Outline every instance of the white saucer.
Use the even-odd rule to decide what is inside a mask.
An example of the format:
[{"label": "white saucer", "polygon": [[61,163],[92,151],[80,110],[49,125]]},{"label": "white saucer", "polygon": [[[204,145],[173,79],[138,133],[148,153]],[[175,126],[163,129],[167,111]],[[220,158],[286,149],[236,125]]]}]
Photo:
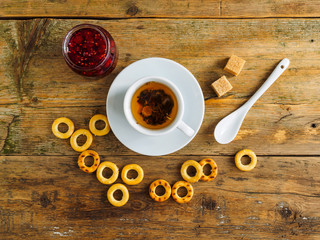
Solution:
[{"label": "white saucer", "polygon": [[[168,59],[162,58],[146,58],[133,63],[120,72],[113,82],[108,92],[106,108],[107,108],[107,114],[110,126],[113,132],[120,142],[130,149],[136,152],[144,155],[155,156],[170,154],[184,147],[192,140],[199,130],[203,120],[204,114],[204,99],[202,91],[197,81],[190,71],[178,63]],[[194,136],[189,137],[177,129],[165,135],[159,136],[147,136],[140,133],[130,126],[125,117],[123,107],[123,102],[125,94],[130,85],[140,78],[153,75],[163,77],[169,79],[178,87],[182,94],[185,104],[185,109],[183,121],[195,130]]]}]

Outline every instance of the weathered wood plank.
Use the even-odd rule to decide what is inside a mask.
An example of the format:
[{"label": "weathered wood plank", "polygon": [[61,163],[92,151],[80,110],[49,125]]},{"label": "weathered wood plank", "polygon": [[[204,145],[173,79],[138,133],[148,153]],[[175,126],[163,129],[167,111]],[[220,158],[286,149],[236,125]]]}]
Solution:
[{"label": "weathered wood plank", "polygon": [[233,0],[222,0],[198,1],[194,0],[182,1],[171,1],[165,0],[154,2],[145,0],[133,1],[126,1],[80,0],[52,0],[48,1],[34,0],[27,0],[23,1],[15,0],[3,0],[0,4],[0,16],[5,17],[79,17],[121,18],[142,17],[160,17],[189,18],[222,18],[229,17],[233,18],[242,17],[320,17],[319,0],[306,1],[292,0],[283,0],[279,1],[275,0],[259,0],[254,2],[247,0],[243,1]]},{"label": "weathered wood plank", "polygon": [[194,17],[219,16],[220,12],[220,0],[212,0],[204,2],[194,1],[170,1],[168,0],[153,2],[147,0],[131,1],[126,0],[122,1],[84,0],[70,0],[66,1],[62,0],[53,0],[44,2],[40,0],[30,1],[9,1],[5,0],[0,3],[0,16],[5,17],[41,17],[55,17],[59,16],[80,18],[81,17],[123,18],[138,17]]},{"label": "weathered wood plank", "polygon": [[320,215],[319,194],[320,180],[318,172],[320,161],[319,157],[258,157],[258,166],[252,172],[241,172],[234,166],[233,157],[207,156],[215,159],[219,168],[218,178],[208,183],[201,182],[193,184],[195,192],[194,198],[187,204],[179,205],[171,199],[161,204],[154,202],[148,195],[148,185],[157,178],[164,178],[171,184],[181,179],[179,169],[183,161],[192,158],[198,161],[200,157],[192,156],[143,157],[139,156],[121,157],[101,156],[103,161],[108,160],[117,164],[120,168],[129,163],[138,163],[145,169],[145,178],[141,184],[128,187],[130,194],[129,202],[122,208],[114,208],[107,202],[106,193],[108,187],[99,183],[95,176],[83,173],[76,165],[77,154],[73,156],[53,157],[37,156],[8,156],[0,158],[1,171],[0,172],[0,235],[8,239],[26,237],[31,237],[35,239],[52,238],[63,236],[71,238],[130,238],[189,239],[194,238],[201,239],[218,237],[222,238],[247,239],[314,239],[320,234]]},{"label": "weathered wood plank", "polygon": [[[1,60],[0,67],[0,104],[6,104],[6,105],[19,102],[17,96],[19,95],[17,90],[18,88],[19,82],[14,73],[14,69],[16,69],[17,64],[17,60],[15,56],[17,55],[18,45],[17,33],[16,24],[13,22],[5,21],[7,22],[1,22],[0,27],[1,36],[0,47],[0,62]],[[7,69],[13,70],[8,72]]]},{"label": "weathered wood plank", "polygon": [[[2,154],[47,154],[72,155],[73,153],[67,143],[55,138],[51,133],[50,126],[54,119],[61,116],[67,116],[74,120],[76,127],[86,127],[90,117],[97,112],[105,113],[105,101],[111,82],[120,71],[129,64],[140,59],[154,56],[170,58],[186,66],[198,79],[206,99],[206,112],[204,122],[199,134],[189,145],[178,153],[189,154],[225,154],[232,155],[243,147],[250,147],[261,155],[319,155],[320,126],[319,105],[320,96],[318,91],[320,84],[319,72],[320,58],[318,50],[320,46],[320,21],[316,19],[212,20],[183,20],[133,19],[127,20],[85,21],[103,26],[115,37],[120,53],[119,63],[115,71],[108,77],[94,81],[86,79],[72,72],[65,63],[61,54],[61,43],[66,31],[73,26],[82,22],[78,20],[35,19],[26,21],[2,21],[3,28],[8,28],[5,35],[0,35],[0,47],[9,54],[1,55],[0,74],[7,77],[0,83],[3,94],[0,98],[3,105],[8,111],[4,110],[2,114],[16,117],[14,125],[4,124],[0,132],[9,132],[9,138],[2,138]],[[290,67],[276,83],[270,88],[249,113],[235,141],[227,145],[220,145],[215,142],[212,135],[215,124],[222,118],[244,103],[264,81],[282,57],[288,57],[291,61]],[[226,97],[218,99],[210,87],[211,83],[226,72],[222,71],[227,59],[231,54],[236,54],[247,60],[243,72],[237,77],[228,76],[234,88]],[[94,141],[94,146],[104,154],[132,154],[111,134]],[[23,65],[13,66],[8,64],[23,55]],[[20,39],[18,45],[11,44],[10,39]],[[14,115],[8,106],[13,104],[16,109]],[[18,77],[9,73],[22,70]],[[35,44],[35,48],[27,48],[31,43]],[[112,144],[105,144],[106,139],[111,140]],[[19,79],[20,88],[14,83]],[[9,145],[5,141],[16,143]]]},{"label": "weathered wood plank", "polygon": [[319,13],[314,9],[319,7],[319,1],[315,0],[311,1],[295,1],[279,0],[281,1],[273,0],[266,0],[254,1],[247,0],[243,1],[233,0],[227,0],[225,1],[221,1],[221,16],[236,17],[295,17],[319,17]]},{"label": "weathered wood plank", "polygon": [[[213,131],[215,126],[221,118],[231,112],[238,106],[240,106],[238,102],[233,102],[226,104],[216,101],[214,105],[207,105],[206,113],[203,124],[198,134],[192,142],[184,148],[173,154],[190,154],[195,155],[222,154],[233,155],[242,148],[250,148],[255,151],[258,155],[319,155],[319,128],[320,124],[319,117],[318,105],[309,106],[304,105],[261,104],[257,104],[248,114],[238,135],[234,141],[227,145],[218,144],[213,137]],[[59,108],[30,106],[32,107],[23,107],[23,112],[16,115],[11,115],[2,127],[4,132],[9,132],[8,136],[2,139],[3,143],[2,154],[20,155],[74,155],[74,151],[70,146],[69,140],[62,140],[55,137],[51,131],[51,123],[58,117],[65,116],[73,120],[75,124],[76,129],[83,128],[88,129],[88,124],[90,119],[94,114],[99,113],[105,114],[105,105],[100,106],[82,107],[79,106]],[[121,144],[112,133],[102,137],[94,137],[92,148],[105,155],[126,154],[132,155],[134,153]]]}]

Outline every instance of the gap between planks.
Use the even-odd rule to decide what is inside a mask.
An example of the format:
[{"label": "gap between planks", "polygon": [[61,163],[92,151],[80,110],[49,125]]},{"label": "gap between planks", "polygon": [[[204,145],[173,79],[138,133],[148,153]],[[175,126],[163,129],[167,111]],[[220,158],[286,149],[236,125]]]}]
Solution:
[{"label": "gap between planks", "polygon": [[[215,157],[230,157],[235,156],[236,152],[235,154],[220,154],[222,155],[217,154],[213,155],[209,154],[173,154],[167,155],[155,156],[127,154],[122,154],[102,155],[98,155],[104,157],[102,156],[108,157],[106,156],[123,157],[137,157],[141,156],[142,157],[144,156],[156,158],[157,157],[182,157],[199,156],[208,157],[206,156]],[[0,155],[0,157],[57,157],[64,157],[77,156],[81,153],[79,152],[80,153],[75,153],[75,155],[48,155],[42,154],[36,155],[32,154],[28,155],[16,155],[18,154],[12,155]],[[301,158],[306,157],[310,158],[315,157],[320,157],[320,155],[262,155],[260,154],[255,156],[260,157],[284,157],[288,158],[293,157],[297,157]]]},{"label": "gap between planks", "polygon": [[159,16],[151,17],[150,16],[146,17],[120,17],[114,18],[106,17],[84,16],[48,16],[42,17],[44,16],[14,17],[6,17],[0,16],[0,21],[3,20],[21,20],[44,19],[68,19],[77,20],[81,19],[90,20],[125,20],[136,19],[134,20],[143,19],[151,19],[149,20],[156,19],[169,19],[167,20],[174,19],[186,20],[190,19],[213,20],[228,20],[255,19],[320,19],[320,15],[318,16],[265,16],[261,16],[257,17],[253,16],[252,17],[248,16],[240,17],[242,16],[228,17],[222,17],[224,16],[218,17],[203,17],[199,16],[183,17],[163,17]]}]

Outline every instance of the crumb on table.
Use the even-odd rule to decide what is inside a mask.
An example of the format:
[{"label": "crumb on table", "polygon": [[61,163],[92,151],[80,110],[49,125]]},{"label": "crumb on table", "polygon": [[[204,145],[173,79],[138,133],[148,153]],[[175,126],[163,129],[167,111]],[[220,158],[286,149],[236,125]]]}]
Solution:
[{"label": "crumb on table", "polygon": [[232,85],[231,84],[224,75],[217,80],[212,83],[211,86],[219,98],[220,97],[222,96],[226,93],[232,89]]},{"label": "crumb on table", "polygon": [[236,76],[240,73],[246,61],[239,57],[235,55],[232,55],[229,59],[224,69],[226,71]]}]

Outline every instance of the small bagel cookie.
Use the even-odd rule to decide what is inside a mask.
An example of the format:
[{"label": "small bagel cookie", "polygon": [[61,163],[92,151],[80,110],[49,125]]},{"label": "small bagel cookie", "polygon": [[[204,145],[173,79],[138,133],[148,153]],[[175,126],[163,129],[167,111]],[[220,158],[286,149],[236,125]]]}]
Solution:
[{"label": "small bagel cookie", "polygon": [[[52,131],[55,136],[62,139],[66,139],[68,138],[73,134],[74,130],[74,126],[73,122],[69,119],[65,117],[62,117],[55,119],[52,125]],[[59,124],[62,124],[60,123],[65,123],[68,127],[68,131],[64,133],[60,132],[58,128]]]},{"label": "small bagel cookie", "polygon": [[[184,162],[181,168],[181,175],[185,181],[193,183],[199,181],[199,180],[201,177],[203,172],[202,169],[201,165],[197,162],[193,160],[188,160]],[[189,166],[193,166],[196,170],[196,172],[195,176],[192,177],[188,175],[187,170]]]},{"label": "small bagel cookie", "polygon": [[[125,185],[118,183],[113,185],[108,189],[107,196],[107,197],[109,201],[113,206],[120,207],[124,205],[128,202],[129,198],[129,193],[127,188]],[[116,200],[114,197],[114,192],[116,191],[119,190],[121,191],[123,195],[121,200]]]},{"label": "small bagel cookie", "polygon": [[[144,172],[142,168],[139,165],[135,164],[128,164],[123,168],[121,173],[121,177],[124,183],[128,184],[129,185],[136,185],[140,183],[143,179],[144,177]],[[129,179],[127,176],[127,173],[131,170],[132,170],[136,171],[138,175],[137,177],[133,179]]]},{"label": "small bagel cookie", "polygon": [[[103,184],[110,184],[114,183],[117,179],[119,174],[119,170],[117,166],[113,163],[108,161],[105,161],[100,164],[96,172],[97,179]],[[102,173],[105,168],[109,168],[111,169],[113,173],[111,177],[109,178],[105,178],[102,174]]]},{"label": "small bagel cookie", "polygon": [[[235,163],[238,169],[242,171],[250,171],[256,166],[257,162],[257,158],[255,154],[252,150],[246,149],[244,149],[240,151],[235,155]],[[250,157],[251,161],[250,163],[246,165],[242,164],[241,159],[244,155],[246,155]]]},{"label": "small bagel cookie", "polygon": [[[179,203],[186,203],[190,201],[192,199],[194,192],[192,185],[190,183],[183,181],[179,181],[175,183],[172,188],[172,196],[175,201]],[[177,192],[178,192],[178,189],[182,187],[185,187],[187,191],[187,193],[184,197],[180,197]]]},{"label": "small bagel cookie", "polygon": [[[97,152],[96,152],[92,150],[86,150],[79,155],[78,160],[78,165],[80,169],[87,173],[91,173],[95,171],[98,167],[100,163],[100,158]],[[92,166],[88,167],[85,163],[85,158],[89,156],[92,156],[94,160],[94,162]]]},{"label": "small bagel cookie", "polygon": [[[75,151],[82,152],[86,150],[91,146],[93,139],[92,135],[89,130],[84,129],[80,129],[76,131],[72,134],[72,135],[70,139],[70,144],[71,146]],[[81,135],[85,135],[87,138],[85,143],[81,146],[78,145],[77,140],[77,138]]]},{"label": "small bagel cookie", "polygon": [[[166,181],[162,179],[157,179],[159,180],[156,180],[150,184],[149,193],[151,198],[156,201],[161,202],[165,201],[170,197],[171,193],[171,188],[170,184]],[[155,191],[158,186],[162,185],[165,189],[165,193],[161,196],[157,195]]]},{"label": "small bagel cookie", "polygon": [[202,166],[202,170],[204,166],[208,164],[211,166],[211,173],[209,175],[205,175],[203,171],[203,173],[200,179],[203,181],[211,181],[217,176],[218,172],[218,167],[214,160],[209,158],[205,158],[207,159],[203,159],[198,163]]},{"label": "small bagel cookie", "polygon": [[[107,116],[100,114],[96,114],[90,119],[89,124],[89,128],[92,133],[97,136],[102,136],[108,134],[110,130],[110,126],[108,121]],[[99,120],[103,121],[105,123],[105,127],[101,130],[98,130],[95,125],[98,120],[99,122]]]}]

